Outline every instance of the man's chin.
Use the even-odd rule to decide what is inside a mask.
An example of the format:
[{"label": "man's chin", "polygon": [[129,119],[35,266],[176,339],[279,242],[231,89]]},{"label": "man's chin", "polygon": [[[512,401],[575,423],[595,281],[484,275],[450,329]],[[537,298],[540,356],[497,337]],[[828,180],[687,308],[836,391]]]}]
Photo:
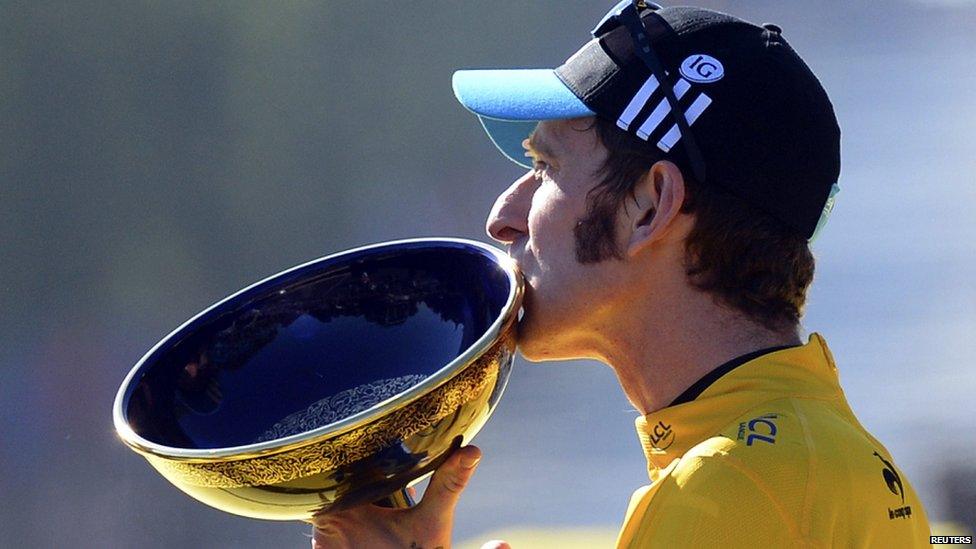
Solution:
[{"label": "man's chin", "polygon": [[516,336],[518,351],[526,360],[534,362],[541,362],[559,360],[555,355],[549,345],[547,338],[541,337],[536,327],[525,316],[517,323],[517,336]]},{"label": "man's chin", "polygon": [[539,322],[540,315],[535,298],[536,294],[531,285],[527,283],[523,307],[516,325],[516,338],[519,353],[528,361],[537,362],[553,361],[563,359],[556,351],[552,335],[558,331],[554,326]]},{"label": "man's chin", "polygon": [[519,354],[527,361],[537,363],[561,360],[548,353],[529,350],[520,346],[518,349]]}]

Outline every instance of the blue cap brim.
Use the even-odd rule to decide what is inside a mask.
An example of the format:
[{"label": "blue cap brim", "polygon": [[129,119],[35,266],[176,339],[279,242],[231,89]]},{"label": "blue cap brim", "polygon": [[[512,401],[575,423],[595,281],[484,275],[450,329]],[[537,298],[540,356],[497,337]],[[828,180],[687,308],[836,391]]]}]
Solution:
[{"label": "blue cap brim", "polygon": [[520,165],[531,168],[531,164],[524,154],[522,143],[531,133],[539,121],[582,117],[595,115],[556,75],[552,69],[518,69],[514,70],[463,70],[455,72],[452,81],[455,96],[464,107],[477,115],[492,141],[505,156]]}]

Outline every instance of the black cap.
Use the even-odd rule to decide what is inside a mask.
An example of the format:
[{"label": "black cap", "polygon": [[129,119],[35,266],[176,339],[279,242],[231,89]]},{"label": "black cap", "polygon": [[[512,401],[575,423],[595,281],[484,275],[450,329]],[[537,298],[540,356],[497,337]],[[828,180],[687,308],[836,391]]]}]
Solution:
[{"label": "black cap", "polygon": [[[786,41],[780,28],[771,24],[761,26],[715,11],[690,6],[641,10],[641,18],[649,34],[650,44],[682,109],[707,171],[704,183],[729,190],[811,240],[831,210],[840,168],[840,132],[830,99],[815,75]],[[514,146],[521,150],[521,141],[539,120],[579,117],[590,113],[617,124],[619,128],[657,147],[664,158],[677,162],[690,176],[688,151],[662,87],[636,51],[631,31],[616,20],[613,9],[593,31],[595,37],[555,70],[487,71],[458,71],[454,78],[455,93],[463,105],[478,114],[497,146],[516,161]]]}]

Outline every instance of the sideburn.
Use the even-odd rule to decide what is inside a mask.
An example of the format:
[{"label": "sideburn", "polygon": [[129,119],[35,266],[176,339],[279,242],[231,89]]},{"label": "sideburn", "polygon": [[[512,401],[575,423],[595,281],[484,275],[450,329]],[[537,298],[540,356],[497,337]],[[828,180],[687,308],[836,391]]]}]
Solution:
[{"label": "sideburn", "polygon": [[575,253],[577,261],[582,264],[598,263],[610,259],[623,259],[622,254],[616,243],[616,234],[615,219],[616,209],[614,200],[594,200],[592,196],[585,216],[578,220],[574,229],[575,245]]}]

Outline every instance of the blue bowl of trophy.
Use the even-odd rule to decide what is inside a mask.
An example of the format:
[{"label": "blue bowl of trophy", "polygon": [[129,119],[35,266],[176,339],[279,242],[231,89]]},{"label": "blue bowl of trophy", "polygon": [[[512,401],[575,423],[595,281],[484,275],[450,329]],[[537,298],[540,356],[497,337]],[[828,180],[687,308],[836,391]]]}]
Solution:
[{"label": "blue bowl of trophy", "polygon": [[122,441],[141,455],[170,482],[199,501],[234,514],[271,520],[307,520],[318,514],[383,500],[398,494],[433,471],[455,448],[468,442],[486,423],[506,386],[516,346],[515,331],[524,290],[523,280],[511,258],[493,247],[459,238],[395,240],[332,255],[289,269],[246,288],[206,309],[161,340],[134,366],[119,389],[113,411],[115,427]]}]

